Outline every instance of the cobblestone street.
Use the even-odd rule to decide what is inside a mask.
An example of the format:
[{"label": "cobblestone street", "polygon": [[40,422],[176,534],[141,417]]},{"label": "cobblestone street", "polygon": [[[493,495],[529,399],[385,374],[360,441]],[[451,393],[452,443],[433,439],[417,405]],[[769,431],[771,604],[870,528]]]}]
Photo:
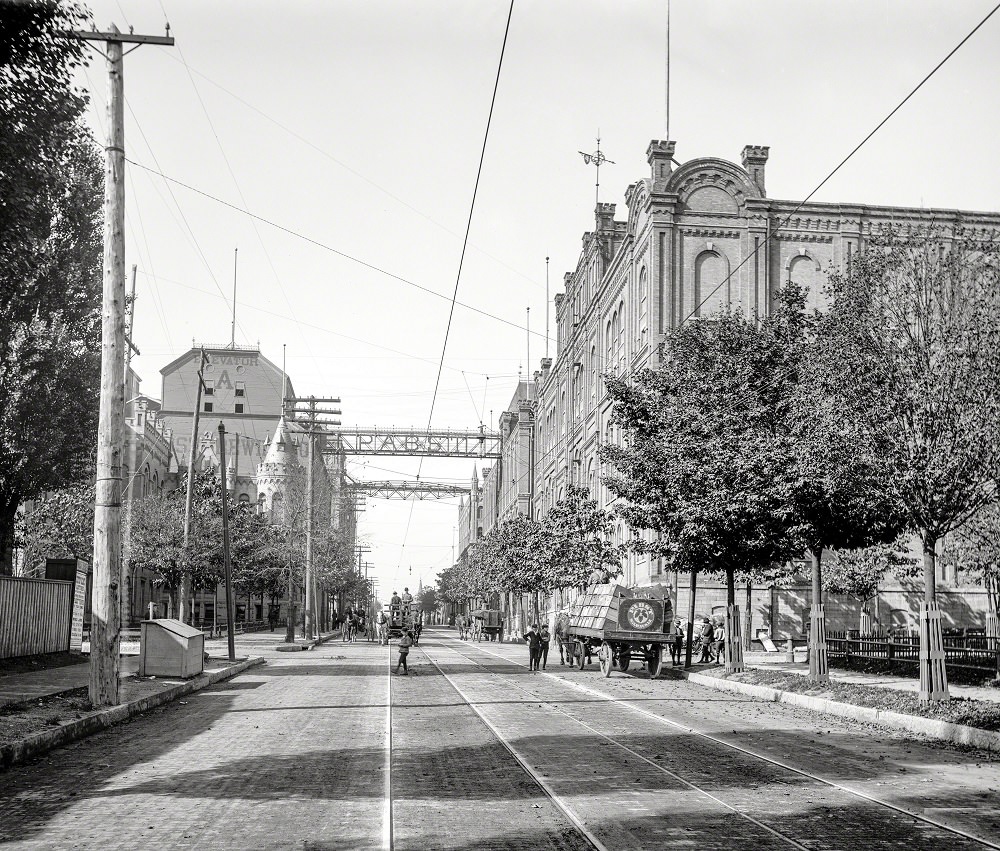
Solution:
[{"label": "cobblestone street", "polygon": [[[527,672],[524,646],[458,642],[452,631],[431,630],[412,654],[409,677],[390,674],[390,649],[367,643],[330,642],[305,653],[264,652],[266,665],[3,774],[0,846],[13,849],[194,848],[212,849],[497,848],[730,848],[733,835],[758,848],[995,848],[1000,832],[1000,763],[985,756],[771,703],[724,695],[670,676],[658,681],[617,674],[609,679],[559,666],[557,656],[540,675]],[[391,716],[391,806],[387,801],[388,727]],[[266,634],[247,640],[258,655],[274,640]]]}]

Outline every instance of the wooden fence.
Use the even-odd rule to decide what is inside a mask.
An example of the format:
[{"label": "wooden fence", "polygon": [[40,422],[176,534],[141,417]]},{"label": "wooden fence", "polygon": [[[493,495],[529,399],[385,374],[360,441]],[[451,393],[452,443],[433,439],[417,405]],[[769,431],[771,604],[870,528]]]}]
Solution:
[{"label": "wooden fence", "polygon": [[0,576],[0,658],[5,658],[69,650],[70,645],[74,584],[67,581]]},{"label": "wooden fence", "polygon": [[[893,636],[872,636],[849,638],[841,633],[827,636],[828,653],[832,656],[838,656],[907,661],[917,662],[919,657],[919,636],[910,634]],[[1000,671],[1000,647],[996,647],[996,640],[981,634],[943,635],[943,647],[947,666],[969,668],[986,671]]]}]

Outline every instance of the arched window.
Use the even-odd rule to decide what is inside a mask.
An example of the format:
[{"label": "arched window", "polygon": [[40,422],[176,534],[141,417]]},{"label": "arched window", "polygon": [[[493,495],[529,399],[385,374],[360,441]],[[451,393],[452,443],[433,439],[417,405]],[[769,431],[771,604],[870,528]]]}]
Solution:
[{"label": "arched window", "polygon": [[616,339],[617,357],[619,368],[624,372],[626,346],[625,335],[625,309],[624,302],[620,302],[616,317],[617,315]]},{"label": "arched window", "polygon": [[697,256],[695,263],[695,278],[693,315],[697,317],[710,314],[730,305],[734,282],[728,277],[729,267],[727,259],[715,249],[708,249]]},{"label": "arched window", "polygon": [[590,352],[591,388],[591,398],[592,408],[596,403],[597,399],[599,371],[598,364],[598,359],[596,345],[592,345]]},{"label": "arched window", "polygon": [[606,372],[613,370],[614,334],[614,316],[608,322],[606,328],[606,337],[605,354],[603,367],[603,371]]},{"label": "arched window", "polygon": [[271,505],[271,519],[273,523],[283,523],[284,521],[283,498],[281,493],[276,493],[272,496]]},{"label": "arched window", "polygon": [[247,493],[241,493],[238,498],[238,502],[242,504],[250,504],[250,498]]},{"label": "arched window", "polygon": [[645,343],[648,329],[648,284],[646,270],[642,269],[639,276],[638,297],[638,340],[640,347]]}]

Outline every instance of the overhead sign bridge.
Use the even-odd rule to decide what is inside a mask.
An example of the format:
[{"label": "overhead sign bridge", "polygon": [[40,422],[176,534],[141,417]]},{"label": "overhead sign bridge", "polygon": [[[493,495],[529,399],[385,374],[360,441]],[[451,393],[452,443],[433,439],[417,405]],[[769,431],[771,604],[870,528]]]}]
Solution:
[{"label": "overhead sign bridge", "polygon": [[388,499],[407,499],[411,498],[419,500],[439,499],[470,494],[470,485],[464,485],[435,482],[409,481],[353,481],[348,488],[355,494]]},{"label": "overhead sign bridge", "polygon": [[500,458],[500,435],[496,432],[483,430],[461,431],[371,427],[357,427],[340,427],[329,432],[329,436],[337,439],[328,439],[327,451],[352,455],[413,456],[467,458]]}]

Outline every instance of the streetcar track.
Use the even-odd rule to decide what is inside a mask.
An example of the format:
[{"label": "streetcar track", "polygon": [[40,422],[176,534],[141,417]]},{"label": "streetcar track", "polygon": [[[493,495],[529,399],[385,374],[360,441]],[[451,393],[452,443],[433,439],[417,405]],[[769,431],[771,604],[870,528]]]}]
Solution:
[{"label": "streetcar track", "polygon": [[438,664],[425,649],[417,645],[417,647],[468,706],[491,732],[499,743],[512,757],[515,761],[546,795],[557,809],[565,816],[578,833],[590,846],[598,851],[610,851],[586,826],[566,804],[545,779],[530,764],[527,760],[500,732],[496,727],[479,709],[457,684]]},{"label": "streetcar track", "polygon": [[[562,715],[655,769],[751,823],[777,838],[802,851],[811,851],[810,847],[799,842],[793,838],[747,814],[738,807],[723,800],[715,795],[651,760],[611,736],[605,734],[556,705],[541,698],[534,692],[519,683],[513,685],[534,700],[539,700]],[[496,678],[510,678],[492,670],[456,649],[452,651],[482,668],[488,674]],[[456,689],[499,738],[499,733],[455,684]],[[424,650],[425,655],[446,678],[449,677]],[[505,744],[508,749],[517,756],[513,747]],[[556,797],[556,792],[547,790],[551,796]],[[568,812],[568,808],[562,808]]]},{"label": "streetcar track", "polygon": [[[619,704],[641,715],[665,725],[690,734],[724,747],[856,797],[986,847],[1000,851],[1000,845],[901,806],[789,764],[782,761],[730,742],[706,732],[672,720],[635,705],[628,700],[611,696],[572,680],[542,671],[546,676],[597,698],[602,702]],[[582,726],[603,737],[667,774],[673,774],[666,769],[634,752],[627,746],[598,731],[519,683],[514,683],[521,691],[575,721]],[[468,661],[479,666],[492,676],[510,681],[512,676],[496,672],[457,649],[453,650]],[[526,668],[523,663],[477,645],[477,649],[505,662]],[[678,777],[684,783],[712,798],[711,794]],[[444,636],[448,641],[457,643],[458,639],[448,636]],[[740,812],[742,816],[756,823],[752,817]],[[800,845],[794,840],[788,840],[801,848],[808,847]],[[774,834],[773,829],[760,825]],[[782,834],[777,833],[783,838],[789,839]]]},{"label": "streetcar track", "polygon": [[391,651],[387,654],[386,672],[387,678],[386,720],[386,741],[384,771],[385,776],[383,808],[382,841],[383,851],[392,851],[394,842],[392,794],[392,656]]}]

